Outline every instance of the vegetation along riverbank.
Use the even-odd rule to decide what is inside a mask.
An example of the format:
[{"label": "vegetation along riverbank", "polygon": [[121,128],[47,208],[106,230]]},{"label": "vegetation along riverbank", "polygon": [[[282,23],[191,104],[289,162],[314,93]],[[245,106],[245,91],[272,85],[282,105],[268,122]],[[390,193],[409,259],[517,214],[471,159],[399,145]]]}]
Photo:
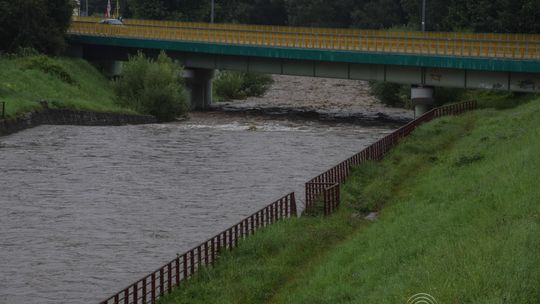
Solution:
[{"label": "vegetation along riverbank", "polygon": [[125,106],[121,106],[114,102],[115,95],[110,81],[88,62],[81,59],[63,58],[56,58],[43,55],[29,55],[27,56],[4,56],[0,58],[0,101],[6,102],[6,118],[12,118],[23,113],[41,109],[41,105],[36,101],[41,100],[48,100],[50,108],[94,111],[98,112],[137,113]]},{"label": "vegetation along riverbank", "polygon": [[[536,184],[540,170],[540,123],[536,118],[540,112],[540,99],[510,109],[500,110],[488,108],[459,116],[442,118],[421,127],[382,161],[364,164],[357,168],[342,190],[343,204],[339,212],[327,218],[304,217],[279,223],[249,238],[218,262],[214,268],[202,271],[171,295],[162,299],[163,303],[405,303],[408,297],[421,292],[430,293],[441,303],[533,303],[540,298],[540,269],[536,266],[540,261],[540,209],[538,202],[540,191]],[[371,212],[378,212],[376,217],[364,217]]]}]

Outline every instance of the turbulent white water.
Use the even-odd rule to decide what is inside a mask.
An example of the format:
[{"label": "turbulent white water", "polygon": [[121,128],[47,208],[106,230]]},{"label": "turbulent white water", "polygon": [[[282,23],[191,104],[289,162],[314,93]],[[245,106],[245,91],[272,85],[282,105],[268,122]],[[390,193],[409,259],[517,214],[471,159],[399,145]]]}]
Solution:
[{"label": "turbulent white water", "polygon": [[199,114],[183,123],[113,127],[41,126],[0,139],[0,303],[89,303],[101,300],[138,279],[189,248],[219,232],[260,208],[291,191],[297,191],[297,197],[302,198],[303,183],[381,137],[388,129],[353,126],[268,120],[249,118],[232,118],[214,114]]}]

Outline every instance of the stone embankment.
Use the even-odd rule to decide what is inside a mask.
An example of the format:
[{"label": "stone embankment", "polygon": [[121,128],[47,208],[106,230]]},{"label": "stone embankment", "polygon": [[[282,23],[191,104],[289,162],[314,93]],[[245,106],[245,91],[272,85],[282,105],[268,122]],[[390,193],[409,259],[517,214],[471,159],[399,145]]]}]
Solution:
[{"label": "stone embankment", "polygon": [[154,123],[158,122],[155,117],[147,115],[140,115],[117,113],[107,113],[84,111],[78,111],[66,109],[53,109],[49,108],[46,102],[41,102],[43,107],[42,110],[27,113],[16,118],[0,120],[0,136],[8,135],[22,130],[46,124],[61,125],[78,125],[101,126]]},{"label": "stone embankment", "polygon": [[401,125],[410,121],[414,118],[413,111],[386,106],[370,94],[368,83],[364,81],[277,75],[273,75],[274,83],[264,96],[218,103],[213,104],[214,110],[230,113],[243,113],[317,120],[354,123],[365,125],[396,124]]}]

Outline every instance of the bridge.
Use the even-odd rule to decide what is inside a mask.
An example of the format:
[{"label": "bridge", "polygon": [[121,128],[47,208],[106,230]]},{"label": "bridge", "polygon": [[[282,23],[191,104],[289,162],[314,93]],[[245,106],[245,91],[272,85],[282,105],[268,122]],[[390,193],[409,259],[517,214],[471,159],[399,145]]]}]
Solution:
[{"label": "bridge", "polygon": [[375,30],[316,28],[277,26],[200,23],[126,19],[123,26],[98,24],[99,19],[90,17],[75,17],[68,32],[68,41],[75,52],[90,61],[124,61],[140,50],[152,57],[164,49],[169,56],[179,60],[191,73],[192,104],[197,108],[203,109],[211,103],[211,81],[214,69],[319,77],[383,81],[413,85],[412,96],[419,113],[424,112],[432,101],[432,86],[502,90],[525,92],[540,92],[540,35],[524,34],[417,32]]}]

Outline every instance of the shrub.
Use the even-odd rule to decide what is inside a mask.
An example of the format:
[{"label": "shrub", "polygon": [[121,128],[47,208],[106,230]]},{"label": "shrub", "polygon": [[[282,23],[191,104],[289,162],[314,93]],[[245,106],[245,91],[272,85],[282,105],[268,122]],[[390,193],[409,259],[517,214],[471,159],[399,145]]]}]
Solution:
[{"label": "shrub", "polygon": [[244,74],[244,80],[243,89],[247,96],[256,96],[258,97],[264,95],[273,81],[272,77],[270,75],[250,72]]},{"label": "shrub", "polygon": [[219,73],[218,77],[214,80],[213,85],[214,91],[216,96],[218,100],[243,99],[247,97],[245,93],[242,88],[243,87],[244,79],[242,74],[238,72],[233,72],[225,71]]},{"label": "shrub", "polygon": [[[378,82],[372,81],[370,84],[370,90],[371,94],[378,98],[383,104],[393,107],[413,108],[410,95],[410,85],[406,85],[384,82]],[[464,99],[466,91],[465,89],[456,88],[434,87],[433,98],[434,98],[435,106],[440,106],[448,103],[457,102]]]},{"label": "shrub", "polygon": [[124,66],[123,72],[121,77],[114,81],[113,85],[117,98],[117,102],[122,105],[129,107],[140,113],[154,115],[159,119],[165,121],[169,121],[185,113],[188,109],[182,75],[182,67],[175,63],[163,51],[156,60],[148,59],[141,53],[131,58]]},{"label": "shrub", "polygon": [[449,103],[457,102],[463,99],[466,91],[465,89],[455,88],[439,87],[435,87],[434,90],[433,95],[435,103],[436,106],[440,106]]},{"label": "shrub", "polygon": [[404,107],[408,104],[407,101],[410,97],[405,90],[405,86],[396,83],[380,82],[370,81],[370,92],[384,104],[393,107]]},{"label": "shrub", "polygon": [[271,76],[258,73],[247,73],[231,71],[221,71],[214,81],[213,85],[214,87],[214,94],[217,100],[244,99],[251,96],[261,96],[268,90],[269,86],[273,81]]}]

